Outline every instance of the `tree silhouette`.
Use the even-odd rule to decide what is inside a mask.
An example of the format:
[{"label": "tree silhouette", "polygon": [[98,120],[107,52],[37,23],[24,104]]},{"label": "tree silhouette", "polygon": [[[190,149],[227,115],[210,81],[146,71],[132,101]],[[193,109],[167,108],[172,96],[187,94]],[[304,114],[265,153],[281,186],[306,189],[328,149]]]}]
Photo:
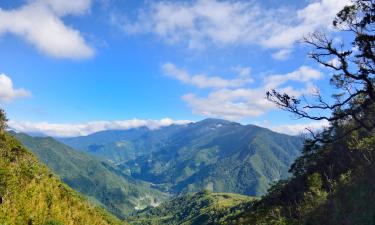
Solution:
[{"label": "tree silhouette", "polygon": [[[373,130],[375,126],[374,106],[375,100],[375,89],[374,85],[375,77],[375,37],[374,33],[375,29],[375,0],[353,0],[351,5],[347,6],[339,12],[333,22],[333,26],[337,31],[347,33],[352,39],[349,45],[342,43],[338,43],[321,32],[316,32],[305,38],[305,42],[314,47],[314,51],[309,54],[310,57],[321,65],[332,70],[333,74],[330,80],[331,85],[335,88],[336,92],[332,95],[332,99],[324,99],[319,92],[315,93],[313,101],[309,101],[307,97],[297,98],[286,93],[281,93],[276,90],[271,90],[267,92],[267,98],[281,108],[292,113],[300,118],[305,118],[320,121],[325,120],[333,124],[339,124],[354,120],[356,125],[347,130],[341,137],[345,136],[357,129],[364,128],[369,131]],[[310,131],[313,136],[313,142],[329,142],[333,141],[326,136],[334,131],[333,126],[329,129],[317,135]]]}]

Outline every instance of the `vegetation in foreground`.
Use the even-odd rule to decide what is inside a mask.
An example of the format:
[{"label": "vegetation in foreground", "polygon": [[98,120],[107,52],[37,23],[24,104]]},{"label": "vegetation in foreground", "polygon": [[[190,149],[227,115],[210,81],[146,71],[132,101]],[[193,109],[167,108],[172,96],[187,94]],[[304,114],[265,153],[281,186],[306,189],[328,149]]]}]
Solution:
[{"label": "vegetation in foreground", "polygon": [[110,225],[122,224],[118,219],[101,209],[92,205],[62,182],[45,166],[40,164],[32,154],[27,150],[13,137],[5,132],[6,124],[6,120],[4,112],[0,109],[0,224],[41,225],[92,225]]}]

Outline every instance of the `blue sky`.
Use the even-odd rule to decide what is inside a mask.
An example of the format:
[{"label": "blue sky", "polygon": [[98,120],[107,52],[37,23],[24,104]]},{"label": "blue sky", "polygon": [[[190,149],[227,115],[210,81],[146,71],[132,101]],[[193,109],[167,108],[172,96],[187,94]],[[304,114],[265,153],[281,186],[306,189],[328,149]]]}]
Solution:
[{"label": "blue sky", "polygon": [[326,85],[329,72],[318,66],[306,56],[310,48],[298,42],[303,36],[320,29],[335,36],[330,27],[333,16],[346,2],[341,0],[296,1],[292,0],[283,1],[269,0],[235,1],[223,0],[160,1],[102,0],[77,0],[73,3],[61,0],[2,0],[0,5],[0,105],[6,110],[12,126],[21,131],[40,132],[56,136],[68,136],[83,135],[103,129],[119,129],[144,125],[155,127],[189,121],[196,121],[209,117],[222,118],[245,123],[253,123],[286,133],[298,130],[309,121],[294,120],[289,114],[278,110],[264,99],[266,90],[272,88],[288,91],[298,96],[317,88],[328,94],[331,89]]}]

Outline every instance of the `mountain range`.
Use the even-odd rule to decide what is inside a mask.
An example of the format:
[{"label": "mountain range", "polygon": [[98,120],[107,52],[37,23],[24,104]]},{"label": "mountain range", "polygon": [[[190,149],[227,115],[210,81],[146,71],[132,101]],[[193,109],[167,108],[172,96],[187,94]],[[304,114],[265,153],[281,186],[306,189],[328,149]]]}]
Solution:
[{"label": "mountain range", "polygon": [[[225,120],[207,119],[202,121],[183,125],[173,125],[154,130],[143,127],[134,129],[101,131],[87,136],[68,138],[34,137],[23,133],[9,132],[33,153],[39,160],[46,165],[70,187],[85,196],[92,204],[102,207],[118,217],[135,224],[172,224],[183,221],[187,224],[195,224],[199,221],[207,223],[227,214],[233,216],[237,215],[234,211],[240,212],[242,208],[251,204],[252,198],[246,196],[262,196],[274,181],[289,177],[288,169],[293,161],[300,153],[304,140],[300,137],[282,134],[253,125],[243,125]],[[175,204],[181,204],[187,207],[174,208]],[[162,214],[162,220],[156,219]]]},{"label": "mountain range", "polygon": [[59,140],[75,149],[88,153],[100,159],[105,160],[126,174],[138,180],[146,181],[163,191],[177,195],[183,193],[196,192],[206,189],[216,192],[229,192],[257,196],[264,194],[269,187],[270,183],[288,176],[288,168],[299,154],[303,144],[303,138],[277,133],[270,130],[253,125],[242,125],[238,123],[216,119],[207,119],[199,122],[182,125],[174,125],[153,130],[143,127],[137,129],[104,131],[81,137],[65,138]]},{"label": "mountain range", "polygon": [[[374,185],[373,179],[374,169],[372,162],[374,141],[373,133],[365,132],[319,146],[313,155],[305,151],[299,154],[304,142],[302,138],[278,133],[253,125],[243,125],[227,121],[207,119],[203,121],[182,125],[174,125],[155,130],[143,128],[120,131],[105,131],[86,136],[67,139],[63,141],[81,145],[79,152],[51,137],[33,137],[26,134],[12,132],[0,134],[0,223],[11,224],[33,224],[50,225],[73,224],[110,224],[155,225],[268,224],[316,224],[326,220],[330,224],[373,224],[374,210],[367,205],[372,205]],[[102,145],[107,147],[96,151],[90,151],[90,145]],[[34,153],[36,158],[22,146],[24,145]],[[292,176],[287,172],[292,163]],[[352,152],[352,147],[362,150]],[[361,141],[354,142],[359,136]],[[109,147],[116,145],[115,150]],[[128,143],[122,146],[118,143]],[[14,137],[24,144],[19,143]]]}]

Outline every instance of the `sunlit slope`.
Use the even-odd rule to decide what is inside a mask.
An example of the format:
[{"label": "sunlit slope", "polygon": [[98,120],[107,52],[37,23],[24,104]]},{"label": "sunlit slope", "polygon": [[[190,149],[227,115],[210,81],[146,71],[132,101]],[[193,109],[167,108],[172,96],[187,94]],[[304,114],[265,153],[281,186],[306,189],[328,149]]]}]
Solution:
[{"label": "sunlit slope", "polygon": [[119,220],[95,206],[92,205],[62,182],[45,166],[39,163],[33,155],[27,150],[15,139],[7,134],[0,134],[0,141],[0,221],[1,224],[7,224],[11,225],[16,224],[35,224],[39,225],[56,224],[62,224],[67,225],[80,224],[85,225],[90,224],[94,225],[121,224]]},{"label": "sunlit slope", "polygon": [[156,204],[165,198],[164,194],[150,187],[150,185],[144,182],[137,181],[121,172],[107,163],[100,161],[86,153],[77,151],[59,142],[52,138],[46,137],[32,137],[28,135],[20,133],[18,134],[14,133],[12,134],[37,156],[40,161],[44,163],[56,173],[66,183],[71,187],[93,200],[100,203],[104,207],[116,215],[122,218],[137,208],[141,208]]}]

